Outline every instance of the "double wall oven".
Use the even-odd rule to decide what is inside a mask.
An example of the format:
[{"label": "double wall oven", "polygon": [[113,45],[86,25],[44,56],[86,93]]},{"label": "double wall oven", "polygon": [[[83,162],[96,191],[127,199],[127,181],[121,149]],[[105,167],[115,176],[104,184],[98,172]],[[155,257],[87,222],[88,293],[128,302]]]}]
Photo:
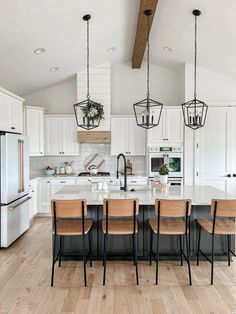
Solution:
[{"label": "double wall oven", "polygon": [[149,178],[153,178],[159,176],[160,165],[167,164],[169,169],[169,181],[173,184],[182,184],[183,180],[183,147],[179,145],[177,146],[161,146],[149,147],[148,152],[148,168]]}]

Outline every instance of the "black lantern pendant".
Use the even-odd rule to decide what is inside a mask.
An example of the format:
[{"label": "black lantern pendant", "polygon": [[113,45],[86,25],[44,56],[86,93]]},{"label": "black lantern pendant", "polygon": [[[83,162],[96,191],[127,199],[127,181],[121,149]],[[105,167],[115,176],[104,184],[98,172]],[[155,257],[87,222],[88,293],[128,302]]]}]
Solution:
[{"label": "black lantern pendant", "polygon": [[145,10],[144,13],[146,17],[147,15],[148,32],[147,43],[147,98],[139,102],[138,102],[133,105],[136,121],[138,126],[148,129],[152,128],[159,125],[157,124],[159,124],[163,106],[163,104],[150,98],[149,83],[149,43],[150,21],[150,17],[152,14],[152,10]]},{"label": "black lantern pendant", "polygon": [[193,12],[192,12],[195,17],[195,39],[194,66],[194,99],[183,104],[182,103],[182,107],[184,118],[184,122],[186,126],[194,130],[198,129],[204,126],[205,124],[208,107],[204,102],[197,99],[197,84],[196,80],[197,62],[197,18],[201,13],[201,11],[197,10],[193,10]]},{"label": "black lantern pendant", "polygon": [[87,98],[84,100],[74,105],[74,110],[78,127],[80,127],[87,130],[93,129],[99,126],[101,118],[99,116],[98,111],[101,110],[103,111],[103,106],[95,102],[90,99],[89,82],[89,21],[91,17],[92,16],[88,14],[84,16],[83,15],[83,20],[87,22]]}]

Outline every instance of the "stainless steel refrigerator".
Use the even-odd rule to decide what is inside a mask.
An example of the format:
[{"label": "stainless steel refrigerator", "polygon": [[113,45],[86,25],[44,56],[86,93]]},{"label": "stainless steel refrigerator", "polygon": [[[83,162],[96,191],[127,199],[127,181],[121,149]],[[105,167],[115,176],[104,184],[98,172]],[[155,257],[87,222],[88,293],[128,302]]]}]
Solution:
[{"label": "stainless steel refrigerator", "polygon": [[1,191],[0,195],[1,211],[0,210],[1,218],[1,228],[0,239],[1,247],[7,247],[29,228],[29,209],[30,204],[29,189],[29,163],[28,140],[26,136],[10,133],[0,132],[0,143],[1,151],[0,166],[1,176],[0,187]]}]

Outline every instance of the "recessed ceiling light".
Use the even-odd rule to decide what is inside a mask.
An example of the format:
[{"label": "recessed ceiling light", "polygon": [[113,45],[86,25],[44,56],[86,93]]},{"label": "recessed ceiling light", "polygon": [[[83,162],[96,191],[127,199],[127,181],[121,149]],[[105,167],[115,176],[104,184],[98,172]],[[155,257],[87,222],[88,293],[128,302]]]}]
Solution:
[{"label": "recessed ceiling light", "polygon": [[46,50],[43,48],[38,48],[34,50],[34,53],[38,55],[43,54]]},{"label": "recessed ceiling light", "polygon": [[109,47],[107,50],[108,53],[111,53],[115,51],[116,49],[116,47]]},{"label": "recessed ceiling light", "polygon": [[49,69],[49,71],[54,72],[58,71],[59,69],[59,67],[53,67]]},{"label": "recessed ceiling light", "polygon": [[166,46],[164,46],[163,49],[165,52],[171,52],[172,50],[170,47]]}]

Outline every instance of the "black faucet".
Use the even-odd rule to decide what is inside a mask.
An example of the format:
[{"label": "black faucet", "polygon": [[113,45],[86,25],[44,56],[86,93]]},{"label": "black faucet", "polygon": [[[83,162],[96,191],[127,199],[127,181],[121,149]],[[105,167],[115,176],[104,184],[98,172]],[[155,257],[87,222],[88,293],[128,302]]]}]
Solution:
[{"label": "black faucet", "polygon": [[124,186],[119,188],[121,189],[120,190],[128,191],[127,190],[127,173],[126,162],[126,158],[124,154],[120,153],[117,157],[117,180],[119,177],[119,161],[120,157],[123,157],[124,163]]}]

